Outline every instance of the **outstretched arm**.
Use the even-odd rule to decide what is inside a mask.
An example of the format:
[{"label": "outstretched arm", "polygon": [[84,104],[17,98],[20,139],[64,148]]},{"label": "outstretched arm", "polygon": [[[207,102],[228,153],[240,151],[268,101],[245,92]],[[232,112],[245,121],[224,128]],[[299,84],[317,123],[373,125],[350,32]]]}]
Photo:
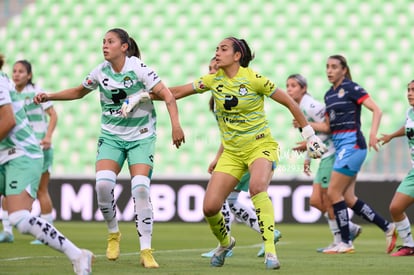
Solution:
[{"label": "outstretched arm", "polygon": [[182,143],[185,143],[184,133],[181,127],[179,120],[178,110],[175,98],[172,94],[170,90],[165,86],[163,82],[159,82],[151,89],[154,95],[164,100],[169,113],[172,127],[172,133],[173,143],[178,149]]},{"label": "outstretched arm", "polygon": [[78,99],[83,97],[91,91],[82,85],[76,87],[63,90],[59,92],[53,93],[40,93],[35,96],[33,100],[37,104],[48,101],[53,100],[73,100]]},{"label": "outstretched arm", "polygon": [[402,126],[402,127],[393,133],[389,134],[382,134],[382,137],[378,139],[381,143],[381,145],[384,145],[391,141],[393,138],[400,137],[405,135],[405,126]]}]

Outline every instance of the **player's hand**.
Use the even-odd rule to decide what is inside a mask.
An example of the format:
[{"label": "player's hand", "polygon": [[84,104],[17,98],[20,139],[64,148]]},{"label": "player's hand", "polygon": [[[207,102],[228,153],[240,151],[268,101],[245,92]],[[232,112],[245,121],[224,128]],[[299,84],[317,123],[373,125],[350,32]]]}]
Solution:
[{"label": "player's hand", "polygon": [[300,153],[302,153],[306,151],[307,151],[306,141],[301,141],[296,143],[297,146],[292,148],[292,150],[296,151]]},{"label": "player's hand", "polygon": [[307,176],[311,176],[310,163],[311,163],[310,159],[306,159],[304,162],[304,172]]},{"label": "player's hand", "polygon": [[39,104],[45,102],[49,101],[48,100],[48,94],[46,93],[40,93],[36,95],[35,95],[33,99],[33,101],[35,104]]},{"label": "player's hand", "polygon": [[45,136],[40,142],[41,147],[43,150],[47,150],[50,149],[52,144],[51,145],[51,140],[50,138]]},{"label": "player's hand", "polygon": [[320,158],[327,150],[327,146],[323,143],[319,137],[315,135],[315,133],[313,129],[310,125],[308,125],[303,128],[301,133],[302,133],[303,138],[306,139],[307,150],[308,152],[309,157],[314,158]]},{"label": "player's hand", "polygon": [[172,131],[173,145],[175,145],[177,149],[184,143],[185,143],[185,138],[184,133],[181,127],[182,126],[175,126],[177,127],[173,127]]},{"label": "player's hand", "polygon": [[145,102],[149,100],[151,100],[150,96],[148,92],[139,92],[141,93],[136,93],[130,96],[124,101],[122,105],[121,110],[123,117],[127,117],[128,113],[131,112],[132,109],[141,102]]}]

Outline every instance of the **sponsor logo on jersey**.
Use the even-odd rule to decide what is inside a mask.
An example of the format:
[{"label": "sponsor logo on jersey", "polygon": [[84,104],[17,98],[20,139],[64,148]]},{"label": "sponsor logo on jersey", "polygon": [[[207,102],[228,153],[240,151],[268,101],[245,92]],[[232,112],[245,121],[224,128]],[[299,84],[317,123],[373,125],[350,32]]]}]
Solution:
[{"label": "sponsor logo on jersey", "polygon": [[265,137],[265,135],[266,134],[262,133],[258,135],[254,138],[257,140]]}]

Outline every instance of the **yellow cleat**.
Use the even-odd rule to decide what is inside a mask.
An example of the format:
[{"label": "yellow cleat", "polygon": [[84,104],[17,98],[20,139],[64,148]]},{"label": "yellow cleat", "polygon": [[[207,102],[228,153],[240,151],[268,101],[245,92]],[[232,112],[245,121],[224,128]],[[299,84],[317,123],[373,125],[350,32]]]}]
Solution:
[{"label": "yellow cleat", "polygon": [[140,251],[140,263],[146,268],[158,268],[159,266],[157,262],[155,260],[152,254],[152,249],[145,249]]},{"label": "yellow cleat", "polygon": [[106,256],[108,260],[112,260],[113,261],[117,260],[120,254],[120,245],[121,233],[119,232],[115,232],[117,233],[109,233],[107,241],[108,241],[107,249],[106,252]]}]

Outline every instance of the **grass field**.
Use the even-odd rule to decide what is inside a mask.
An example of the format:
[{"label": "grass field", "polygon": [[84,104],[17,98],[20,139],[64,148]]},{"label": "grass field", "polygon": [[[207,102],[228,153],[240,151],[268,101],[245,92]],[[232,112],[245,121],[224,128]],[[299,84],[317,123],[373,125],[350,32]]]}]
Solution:
[{"label": "grass field", "polygon": [[[327,245],[332,239],[326,225],[293,225],[281,224],[277,226],[283,237],[277,246],[278,256],[281,263],[281,270],[265,270],[263,259],[255,257],[261,243],[258,234],[242,224],[233,224],[232,232],[237,241],[233,257],[227,258],[224,266],[220,268],[211,268],[208,259],[201,258],[200,254],[207,251],[217,244],[206,224],[162,223],[155,223],[153,238],[154,255],[160,265],[160,269],[145,269],[139,265],[139,244],[133,222],[119,224],[123,235],[121,242],[121,256],[117,261],[111,262],[105,259],[106,237],[106,228],[103,223],[87,222],[56,222],[57,227],[69,238],[79,246],[89,249],[95,253],[96,257],[93,267],[93,274],[108,274],[112,275],[131,274],[234,274],[241,275],[274,272],[286,274],[414,274],[414,257],[392,257],[385,253],[385,240],[383,232],[371,225],[363,225],[363,232],[354,244],[357,251],[353,254],[339,255],[325,255],[316,252],[316,248]],[[15,232],[15,242],[11,244],[0,244],[0,274],[73,274],[72,267],[66,256],[43,245],[39,246],[29,245],[33,237]]]}]

